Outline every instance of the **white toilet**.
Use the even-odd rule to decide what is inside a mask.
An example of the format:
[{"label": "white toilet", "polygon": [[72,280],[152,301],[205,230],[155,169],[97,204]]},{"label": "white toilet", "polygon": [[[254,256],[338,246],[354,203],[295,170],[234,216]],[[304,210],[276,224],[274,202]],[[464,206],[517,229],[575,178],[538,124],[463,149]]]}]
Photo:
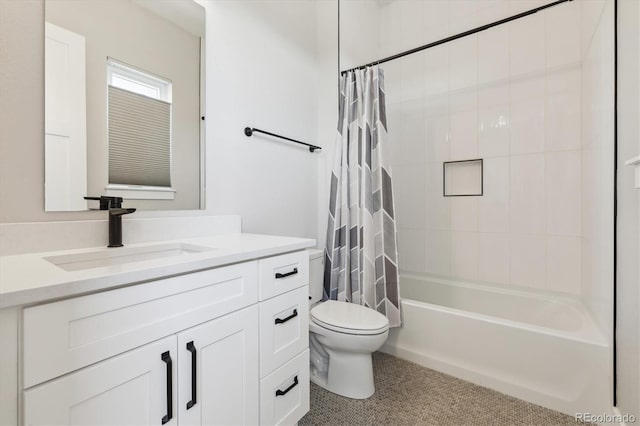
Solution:
[{"label": "white toilet", "polygon": [[311,381],[332,392],[349,398],[360,399],[368,398],[375,392],[371,354],[383,345],[388,335],[388,318],[376,311],[366,307],[350,303],[330,300],[322,302],[324,270],[323,266],[324,254],[321,249],[309,250],[310,259],[310,337]]}]

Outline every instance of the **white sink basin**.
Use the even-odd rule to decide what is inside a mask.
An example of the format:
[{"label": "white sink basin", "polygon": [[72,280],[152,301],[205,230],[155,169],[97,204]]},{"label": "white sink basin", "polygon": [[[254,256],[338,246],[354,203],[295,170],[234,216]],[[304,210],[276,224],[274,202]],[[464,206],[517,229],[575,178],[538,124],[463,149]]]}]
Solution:
[{"label": "white sink basin", "polygon": [[62,269],[69,271],[81,270],[125,264],[134,262],[178,256],[183,256],[191,254],[214,250],[214,248],[182,243],[167,243],[140,247],[107,248],[94,251],[75,254],[64,255],[45,257],[44,259]]}]

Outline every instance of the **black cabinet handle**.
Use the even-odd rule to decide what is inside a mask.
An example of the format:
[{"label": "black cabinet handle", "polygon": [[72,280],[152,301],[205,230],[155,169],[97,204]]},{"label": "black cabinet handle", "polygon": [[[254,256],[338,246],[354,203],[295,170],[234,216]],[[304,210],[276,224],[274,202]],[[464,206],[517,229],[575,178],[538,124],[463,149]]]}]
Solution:
[{"label": "black cabinet handle", "polygon": [[281,324],[286,322],[290,320],[298,315],[297,309],[294,309],[292,314],[284,319],[278,318],[275,319],[275,324]]},{"label": "black cabinet handle", "polygon": [[197,392],[196,385],[197,375],[196,377],[197,352],[193,341],[186,343],[186,348],[191,354],[191,395],[192,399],[186,403],[186,408],[187,410],[193,407],[197,403],[196,392]]},{"label": "black cabinet handle", "polygon": [[277,396],[281,396],[285,395],[292,389],[299,384],[297,374],[294,378],[294,382],[288,388],[283,391],[278,389],[275,394],[277,398]]},{"label": "black cabinet handle", "polygon": [[298,269],[296,268],[294,268],[291,272],[285,273],[277,273],[275,274],[275,278],[278,279],[284,278],[289,276],[294,275],[298,273]]},{"label": "black cabinet handle", "polygon": [[162,353],[161,357],[162,361],[166,363],[166,388],[167,392],[166,397],[166,402],[167,406],[166,409],[167,413],[162,419],[162,424],[165,424],[171,420],[173,416],[172,413],[172,393],[173,389],[172,382],[172,361],[169,350],[166,352]]}]

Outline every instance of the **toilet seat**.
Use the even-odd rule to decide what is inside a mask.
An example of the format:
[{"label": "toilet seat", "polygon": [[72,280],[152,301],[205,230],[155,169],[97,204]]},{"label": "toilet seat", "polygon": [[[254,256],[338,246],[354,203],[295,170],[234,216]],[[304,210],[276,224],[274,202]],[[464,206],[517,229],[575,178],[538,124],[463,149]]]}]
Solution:
[{"label": "toilet seat", "polygon": [[326,329],[341,333],[359,335],[374,335],[383,333],[388,330],[388,320],[385,316],[374,310],[363,306],[341,301],[328,300],[313,308],[310,313],[311,319],[315,324]]}]

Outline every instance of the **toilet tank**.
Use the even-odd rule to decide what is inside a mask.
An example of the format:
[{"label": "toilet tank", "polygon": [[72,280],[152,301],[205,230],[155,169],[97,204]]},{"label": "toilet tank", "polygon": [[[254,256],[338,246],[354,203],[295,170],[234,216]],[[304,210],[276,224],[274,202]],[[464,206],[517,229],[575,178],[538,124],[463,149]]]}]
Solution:
[{"label": "toilet tank", "polygon": [[322,300],[323,292],[324,262],[324,250],[315,248],[313,249],[308,249],[309,257],[309,301],[311,305]]}]

